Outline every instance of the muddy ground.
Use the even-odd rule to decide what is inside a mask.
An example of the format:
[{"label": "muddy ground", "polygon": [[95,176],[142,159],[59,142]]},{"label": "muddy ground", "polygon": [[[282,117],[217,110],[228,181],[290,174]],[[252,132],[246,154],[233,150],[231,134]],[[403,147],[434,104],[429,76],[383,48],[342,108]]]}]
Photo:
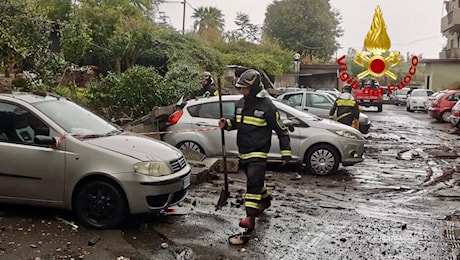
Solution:
[{"label": "muddy ground", "polygon": [[245,182],[244,173],[230,174],[230,189],[231,195],[226,206],[216,212],[215,206],[222,188],[220,179],[192,186],[188,198],[169,214],[161,216],[133,216],[119,229],[102,231],[90,230],[80,227],[75,230],[61,219],[73,221],[74,217],[70,213],[49,209],[0,205],[0,259],[9,259],[214,259],[457,259],[460,255],[460,158],[460,134],[449,124],[437,123],[424,112],[409,113],[402,107],[386,104],[382,113],[366,111],[373,123],[367,138],[365,161],[354,166],[340,168],[340,173],[330,176],[316,176],[302,172],[300,168],[270,165],[267,175],[267,184],[275,198],[272,207],[257,219],[254,237],[246,246],[232,246],[227,243],[228,236],[243,231],[238,226],[238,220],[244,216],[242,198]]}]

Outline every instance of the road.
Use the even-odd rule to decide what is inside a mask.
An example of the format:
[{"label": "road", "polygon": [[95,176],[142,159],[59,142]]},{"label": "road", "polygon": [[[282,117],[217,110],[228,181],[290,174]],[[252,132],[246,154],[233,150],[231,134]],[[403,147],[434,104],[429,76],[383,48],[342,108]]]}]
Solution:
[{"label": "road", "polygon": [[331,176],[314,176],[294,167],[282,167],[278,165],[270,165],[267,175],[267,184],[275,199],[266,213],[258,218],[253,239],[245,246],[232,246],[227,243],[228,236],[243,231],[238,226],[239,219],[245,216],[242,204],[245,181],[243,173],[230,174],[230,197],[226,206],[216,211],[215,206],[222,188],[220,179],[193,186],[187,199],[168,214],[160,216],[133,216],[119,229],[100,231],[79,227],[76,231],[57,217],[70,221],[75,220],[70,213],[40,208],[0,206],[0,259],[211,259],[432,259],[458,259],[460,255],[460,161],[458,157],[460,150],[460,136],[450,124],[437,123],[424,112],[409,113],[402,107],[386,104],[382,112],[366,111],[373,124],[367,138],[365,161],[354,166],[342,167],[339,173]]}]

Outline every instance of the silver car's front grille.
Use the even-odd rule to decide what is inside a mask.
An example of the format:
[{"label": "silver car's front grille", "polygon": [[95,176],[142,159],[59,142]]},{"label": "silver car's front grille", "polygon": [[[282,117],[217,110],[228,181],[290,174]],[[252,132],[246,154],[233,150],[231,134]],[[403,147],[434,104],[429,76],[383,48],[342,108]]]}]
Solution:
[{"label": "silver car's front grille", "polygon": [[181,156],[180,158],[176,160],[170,161],[170,164],[172,168],[174,173],[175,173],[186,167],[186,161],[184,156]]}]

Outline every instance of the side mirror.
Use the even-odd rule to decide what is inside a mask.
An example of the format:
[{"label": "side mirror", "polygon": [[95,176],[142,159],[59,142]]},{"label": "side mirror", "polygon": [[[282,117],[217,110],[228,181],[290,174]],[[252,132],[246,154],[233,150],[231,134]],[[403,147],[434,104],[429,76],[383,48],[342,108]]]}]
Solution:
[{"label": "side mirror", "polygon": [[293,120],[292,122],[292,120],[286,119],[287,120],[283,120],[283,124],[289,128],[287,129],[291,132],[295,131],[294,130]]},{"label": "side mirror", "polygon": [[34,139],[34,143],[43,146],[55,146],[56,144],[56,139],[53,137],[42,135],[36,135]]}]

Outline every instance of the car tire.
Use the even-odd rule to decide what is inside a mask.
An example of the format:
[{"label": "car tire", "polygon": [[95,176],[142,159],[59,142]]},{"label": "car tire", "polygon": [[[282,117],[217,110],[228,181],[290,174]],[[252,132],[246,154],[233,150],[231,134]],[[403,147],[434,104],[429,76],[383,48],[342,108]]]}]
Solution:
[{"label": "car tire", "polygon": [[191,141],[183,141],[183,142],[178,143],[176,147],[182,151],[191,150],[197,152],[198,152],[205,155],[205,153],[203,149],[200,145],[195,142]]},{"label": "car tire", "polygon": [[120,188],[119,188],[109,182],[97,180],[99,181],[91,181],[85,184],[81,187],[76,195],[74,203],[74,211],[78,219],[84,226],[95,229],[109,229],[117,226],[124,220],[128,213],[128,208],[126,199]]},{"label": "car tire", "polygon": [[325,144],[318,144],[308,149],[304,158],[304,162],[309,172],[318,175],[326,175],[336,173],[338,169],[340,161],[340,157],[339,153],[336,148],[331,145]]},{"label": "car tire", "polygon": [[442,120],[442,122],[450,122],[451,111],[449,110],[445,110],[447,111],[442,112],[440,116],[440,117]]},{"label": "car tire", "polygon": [[406,111],[410,112],[414,112],[414,110],[410,109],[410,106],[406,106]]}]

